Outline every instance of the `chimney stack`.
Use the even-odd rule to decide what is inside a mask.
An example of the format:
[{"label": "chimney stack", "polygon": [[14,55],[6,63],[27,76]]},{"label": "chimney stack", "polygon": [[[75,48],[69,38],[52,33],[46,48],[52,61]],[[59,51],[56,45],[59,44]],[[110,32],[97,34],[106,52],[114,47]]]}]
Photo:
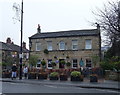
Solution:
[{"label": "chimney stack", "polygon": [[27,43],[23,42],[23,48],[26,49],[26,44]]},{"label": "chimney stack", "polygon": [[8,37],[6,41],[6,43],[12,44],[11,43],[11,38]]},{"label": "chimney stack", "polygon": [[41,29],[39,24],[38,23],[37,33],[41,33]]},{"label": "chimney stack", "polygon": [[95,24],[97,25],[97,29],[100,30],[100,25],[96,22]]}]

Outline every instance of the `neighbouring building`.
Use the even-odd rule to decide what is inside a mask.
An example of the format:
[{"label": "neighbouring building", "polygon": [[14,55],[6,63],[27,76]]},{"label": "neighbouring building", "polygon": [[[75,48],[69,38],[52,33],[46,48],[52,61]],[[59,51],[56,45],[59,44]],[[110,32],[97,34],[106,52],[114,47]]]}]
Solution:
[{"label": "neighbouring building", "polygon": [[[12,40],[9,38],[7,38],[6,43],[4,42],[0,42],[1,47],[0,48],[1,55],[0,55],[2,60],[0,61],[3,63],[11,63],[9,62],[19,64],[19,58],[20,50],[20,46],[17,45],[10,41]],[[23,53],[23,64],[28,64],[29,51],[26,47],[26,43],[24,41],[23,43],[23,49],[22,47]]]},{"label": "neighbouring building", "polygon": [[[93,67],[92,60],[92,56],[101,56],[101,42],[100,29],[99,25],[97,25],[97,29],[93,29],[77,30],[64,31],[54,32],[47,32],[41,33],[41,30],[39,25],[38,24],[37,33],[29,37],[29,41],[30,55],[31,56],[37,55],[39,58],[38,63],[40,64],[42,60],[45,60],[47,64],[46,63],[46,68],[50,69],[52,68],[51,63],[52,61],[56,62],[57,66],[57,68],[66,68],[59,62],[62,60],[67,61],[65,62],[69,62],[72,64],[71,67],[71,68],[75,68],[86,67],[90,68]],[[47,55],[44,51],[47,49],[49,53]],[[99,64],[96,65],[99,66]]]}]

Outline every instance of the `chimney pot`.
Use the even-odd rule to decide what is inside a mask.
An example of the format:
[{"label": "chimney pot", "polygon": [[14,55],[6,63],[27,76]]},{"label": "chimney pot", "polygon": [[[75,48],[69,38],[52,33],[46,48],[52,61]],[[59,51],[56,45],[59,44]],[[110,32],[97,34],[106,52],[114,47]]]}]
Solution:
[{"label": "chimney pot", "polygon": [[23,48],[26,49],[26,44],[27,43],[23,42]]},{"label": "chimney pot", "polygon": [[41,29],[39,23],[38,25],[37,32],[40,33],[41,33]]},{"label": "chimney pot", "polygon": [[6,43],[10,43],[11,45],[11,38],[9,36],[6,41]]}]

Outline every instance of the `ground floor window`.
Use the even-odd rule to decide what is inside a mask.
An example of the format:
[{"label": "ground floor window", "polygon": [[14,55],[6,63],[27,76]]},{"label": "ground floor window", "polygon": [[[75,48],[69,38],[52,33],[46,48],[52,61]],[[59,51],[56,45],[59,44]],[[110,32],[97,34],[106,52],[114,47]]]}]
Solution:
[{"label": "ground floor window", "polygon": [[91,63],[91,59],[86,59],[86,67],[87,67],[91,68],[92,64]]},{"label": "ground floor window", "polygon": [[39,68],[41,67],[41,60],[38,60],[36,67]]},{"label": "ground floor window", "polygon": [[77,59],[73,59],[72,63],[72,67],[75,68],[79,67],[78,66],[77,63]]},{"label": "ground floor window", "polygon": [[52,59],[48,59],[48,69],[52,69],[52,63],[51,65]]}]

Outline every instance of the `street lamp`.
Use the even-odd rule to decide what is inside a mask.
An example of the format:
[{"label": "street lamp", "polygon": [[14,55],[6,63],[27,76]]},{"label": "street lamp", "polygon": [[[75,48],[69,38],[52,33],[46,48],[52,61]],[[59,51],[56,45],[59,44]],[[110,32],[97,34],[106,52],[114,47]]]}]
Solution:
[{"label": "street lamp", "polygon": [[21,6],[21,10],[19,4],[15,3],[13,5],[13,9],[15,12],[15,17],[12,18],[15,24],[16,21],[20,21],[19,12],[21,13],[21,35],[20,46],[20,50],[19,59],[20,57],[19,63],[20,67],[19,74],[19,78],[21,81],[22,77],[22,56],[23,58],[22,51],[22,43],[23,29],[23,0],[22,1]]},{"label": "street lamp", "polygon": [[19,63],[20,67],[20,71],[19,78],[21,81],[22,77],[22,40],[23,36],[22,38],[23,34],[23,0],[22,0],[21,7],[21,39],[20,44],[21,42],[20,53],[20,65]]}]

